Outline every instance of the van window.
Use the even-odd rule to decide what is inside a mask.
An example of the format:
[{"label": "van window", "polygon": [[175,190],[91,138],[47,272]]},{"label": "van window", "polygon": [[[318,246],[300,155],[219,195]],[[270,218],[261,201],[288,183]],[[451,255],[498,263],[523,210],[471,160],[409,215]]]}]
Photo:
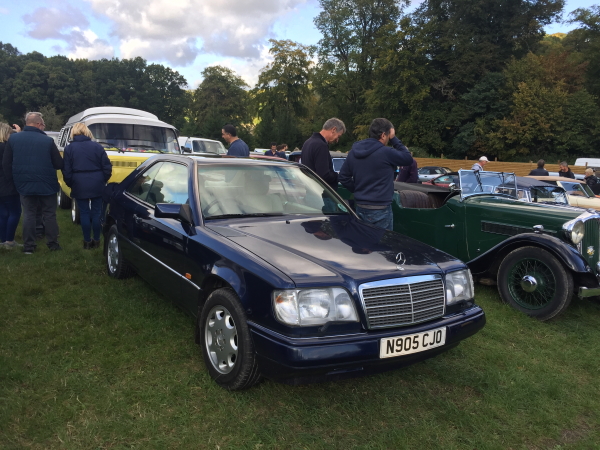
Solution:
[{"label": "van window", "polygon": [[116,150],[126,152],[176,153],[180,153],[177,137],[174,130],[163,127],[131,124],[109,123],[96,123],[88,126],[96,141],[102,145],[107,150]]}]

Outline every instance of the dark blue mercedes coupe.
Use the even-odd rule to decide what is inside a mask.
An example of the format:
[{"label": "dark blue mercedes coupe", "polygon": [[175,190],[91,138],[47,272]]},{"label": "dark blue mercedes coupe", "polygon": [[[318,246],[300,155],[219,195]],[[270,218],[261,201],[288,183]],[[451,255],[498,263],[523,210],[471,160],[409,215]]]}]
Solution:
[{"label": "dark blue mercedes coupe", "polygon": [[310,170],[300,164],[262,160],[170,155],[160,155],[147,160],[112,190],[104,219],[105,253],[108,275],[118,279],[135,273],[196,317],[196,339],[211,377],[225,389],[236,390],[253,386],[262,376],[291,384],[342,378],[400,367],[430,358],[453,347],[482,328],[486,322],[483,310],[475,304],[472,276],[464,263],[445,253],[400,234],[364,224],[335,192]]}]

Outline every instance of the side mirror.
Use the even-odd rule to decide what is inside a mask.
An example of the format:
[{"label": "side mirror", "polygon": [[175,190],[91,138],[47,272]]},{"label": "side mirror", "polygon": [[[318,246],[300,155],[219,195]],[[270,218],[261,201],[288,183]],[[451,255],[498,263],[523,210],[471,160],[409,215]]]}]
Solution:
[{"label": "side mirror", "polygon": [[193,225],[193,218],[191,210],[189,204],[180,204],[160,203],[155,204],[155,209],[154,216],[157,218],[167,218],[179,220],[183,223]]},{"label": "side mirror", "polygon": [[183,154],[184,153],[192,153],[192,149],[189,147],[186,146],[182,147]]}]

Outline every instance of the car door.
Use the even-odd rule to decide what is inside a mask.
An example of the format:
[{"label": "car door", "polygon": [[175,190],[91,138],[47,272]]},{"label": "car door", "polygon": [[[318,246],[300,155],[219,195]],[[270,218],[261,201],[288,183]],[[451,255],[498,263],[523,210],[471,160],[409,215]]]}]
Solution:
[{"label": "car door", "polygon": [[134,221],[141,250],[149,256],[151,264],[148,270],[149,281],[157,289],[169,297],[178,301],[184,285],[188,283],[185,278],[187,262],[186,250],[189,228],[176,219],[155,217],[155,205],[158,203],[185,204],[189,203],[189,168],[185,163],[166,161],[162,164],[155,177],[146,199],[148,209],[147,214],[134,217]]}]

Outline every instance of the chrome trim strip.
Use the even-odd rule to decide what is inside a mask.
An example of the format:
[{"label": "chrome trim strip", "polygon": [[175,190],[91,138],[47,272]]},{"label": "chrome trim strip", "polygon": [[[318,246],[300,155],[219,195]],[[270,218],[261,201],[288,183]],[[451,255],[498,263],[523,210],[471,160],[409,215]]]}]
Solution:
[{"label": "chrome trim strip", "polygon": [[[414,321],[414,309],[413,294],[410,288],[410,284],[435,281],[441,281],[441,286],[443,290],[442,314],[441,317],[445,314],[446,307],[445,288],[444,278],[440,273],[433,275],[426,275],[389,279],[366,283],[361,284],[358,288],[359,297],[367,325],[367,329],[381,329],[386,328],[408,326],[432,320],[432,318],[428,318],[420,321]],[[369,316],[363,292],[366,289],[400,286],[407,286],[409,291],[403,295],[409,295],[410,301],[411,312],[404,313],[404,315],[412,314],[412,319],[411,323],[393,324],[382,326],[371,326],[371,322]],[[388,315],[391,317],[398,315]],[[420,293],[427,291],[418,291]]]},{"label": "chrome trim strip", "polygon": [[199,291],[201,291],[201,288],[190,280],[173,269],[165,264],[161,261],[152,255],[147,252],[136,244],[124,236],[120,232],[117,236],[125,240],[155,261],[181,278],[186,281]]}]

